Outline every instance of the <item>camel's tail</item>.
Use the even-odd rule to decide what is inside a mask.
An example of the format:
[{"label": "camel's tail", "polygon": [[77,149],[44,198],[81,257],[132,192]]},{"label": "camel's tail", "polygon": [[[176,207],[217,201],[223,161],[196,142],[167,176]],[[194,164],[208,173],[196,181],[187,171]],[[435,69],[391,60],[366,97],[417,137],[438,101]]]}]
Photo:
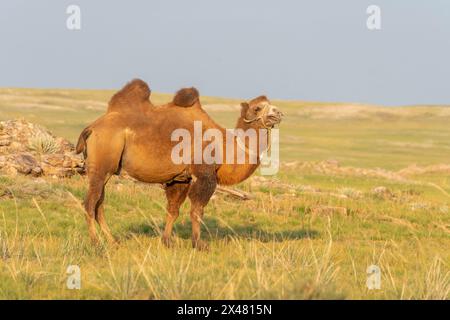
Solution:
[{"label": "camel's tail", "polygon": [[75,151],[76,151],[76,154],[83,152],[85,158],[87,157],[86,142],[87,139],[92,132],[92,130],[90,127],[86,127],[81,133],[78,140]]},{"label": "camel's tail", "polygon": [[193,87],[189,88],[184,88],[178,91],[173,99],[173,104],[177,106],[184,107],[190,107],[194,105],[195,103],[199,101],[199,93],[197,89]]}]

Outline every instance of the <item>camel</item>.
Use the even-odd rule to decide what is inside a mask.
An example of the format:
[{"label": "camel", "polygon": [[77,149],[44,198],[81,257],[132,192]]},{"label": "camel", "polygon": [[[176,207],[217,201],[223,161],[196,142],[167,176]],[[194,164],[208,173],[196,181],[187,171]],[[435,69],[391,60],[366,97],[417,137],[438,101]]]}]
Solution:
[{"label": "camel", "polygon": [[[139,181],[164,185],[167,202],[167,217],[162,239],[165,245],[170,246],[173,226],[179,215],[180,206],[188,197],[191,203],[190,214],[192,225],[192,244],[194,248],[201,250],[208,248],[208,244],[200,239],[201,223],[205,207],[213,194],[217,185],[230,185],[239,183],[251,176],[260,164],[259,154],[268,147],[268,143],[257,144],[256,150],[250,150],[247,139],[244,143],[235,137],[231,140],[232,146],[235,150],[243,145],[247,156],[253,152],[258,152],[257,163],[224,163],[175,163],[171,157],[171,152],[177,142],[171,140],[171,134],[177,129],[183,128],[192,134],[194,130],[194,121],[201,121],[203,131],[210,128],[214,128],[225,134],[225,130],[211,119],[201,106],[198,91],[194,88],[185,88],[178,91],[170,103],[160,106],[155,106],[149,101],[150,90],[145,82],[139,79],[132,81],[112,97],[107,112],[82,131],[76,147],[76,153],[84,153],[86,169],[89,183],[88,190],[84,203],[89,234],[93,243],[98,243],[95,225],[96,220],[108,242],[115,243],[104,217],[103,203],[105,194],[105,186],[112,175],[118,174],[123,170],[129,175]],[[241,111],[236,127],[244,130],[253,129],[269,130],[280,123],[282,114],[277,107],[272,105],[266,96],[261,96],[241,104]],[[222,158],[226,156],[226,143],[223,142]],[[202,143],[203,150],[207,143]]]}]

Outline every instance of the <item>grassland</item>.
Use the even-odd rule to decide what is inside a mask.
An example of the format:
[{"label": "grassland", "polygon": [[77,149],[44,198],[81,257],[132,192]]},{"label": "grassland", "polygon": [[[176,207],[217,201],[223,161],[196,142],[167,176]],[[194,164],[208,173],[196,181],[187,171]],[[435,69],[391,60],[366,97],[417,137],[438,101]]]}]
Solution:
[{"label": "grassland", "polygon": [[[0,177],[0,298],[125,299],[230,298],[265,299],[343,298],[354,299],[449,299],[450,290],[450,108],[443,106],[419,106],[388,108],[367,105],[276,101],[286,115],[280,129],[281,170],[276,177],[254,177],[236,187],[254,194],[253,200],[242,201],[217,193],[206,209],[202,236],[210,241],[211,249],[208,253],[192,250],[190,244],[190,225],[186,203],[175,229],[176,246],[171,249],[164,248],[159,239],[165,216],[165,200],[161,188],[116,177],[108,184],[105,211],[114,235],[121,241],[118,247],[92,247],[88,240],[81,204],[86,188],[85,177],[58,180],[50,178]],[[81,129],[103,112],[113,91],[0,89],[0,120],[21,117],[46,126],[56,134],[75,141]],[[238,113],[236,100],[206,97],[202,100],[210,114],[226,127],[233,126]],[[82,290],[67,290],[67,265],[80,265],[82,277]],[[380,290],[368,290],[366,268],[373,263],[381,268],[382,281]],[[171,95],[153,94],[153,100],[158,103],[169,100]],[[381,192],[373,191],[382,185]]]}]

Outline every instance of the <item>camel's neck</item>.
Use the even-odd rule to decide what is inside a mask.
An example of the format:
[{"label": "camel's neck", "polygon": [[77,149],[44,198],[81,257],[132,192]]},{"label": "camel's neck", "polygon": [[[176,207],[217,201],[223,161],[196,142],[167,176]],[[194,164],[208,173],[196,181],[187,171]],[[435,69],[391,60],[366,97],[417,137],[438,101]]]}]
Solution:
[{"label": "camel's neck", "polygon": [[[228,140],[228,147],[226,139],[225,140],[224,150],[226,155],[224,158],[224,164],[221,165],[217,172],[218,183],[224,185],[231,185],[239,183],[245,180],[253,174],[260,164],[260,155],[268,146],[267,140],[260,144],[260,139],[265,138],[259,134],[259,129],[253,128],[251,124],[245,122],[243,118],[239,118],[235,129],[240,130],[247,134],[249,129],[253,129],[257,139],[243,139],[236,135],[232,140],[232,144],[230,147]],[[234,151],[232,159],[233,161],[226,157],[228,154],[231,147]],[[245,159],[238,160],[239,155],[245,154]]]}]

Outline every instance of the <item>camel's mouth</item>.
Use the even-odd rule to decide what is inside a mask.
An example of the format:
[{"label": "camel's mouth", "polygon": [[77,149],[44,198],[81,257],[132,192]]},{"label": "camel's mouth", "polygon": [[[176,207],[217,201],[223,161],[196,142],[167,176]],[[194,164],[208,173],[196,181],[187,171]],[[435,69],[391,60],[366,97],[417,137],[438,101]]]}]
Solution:
[{"label": "camel's mouth", "polygon": [[275,116],[267,116],[266,119],[265,123],[271,126],[272,127],[281,122],[281,117]]},{"label": "camel's mouth", "polygon": [[265,123],[271,127],[273,127],[281,122],[283,115],[283,113],[278,110],[279,109],[275,107],[271,107],[269,111],[265,117]]}]

